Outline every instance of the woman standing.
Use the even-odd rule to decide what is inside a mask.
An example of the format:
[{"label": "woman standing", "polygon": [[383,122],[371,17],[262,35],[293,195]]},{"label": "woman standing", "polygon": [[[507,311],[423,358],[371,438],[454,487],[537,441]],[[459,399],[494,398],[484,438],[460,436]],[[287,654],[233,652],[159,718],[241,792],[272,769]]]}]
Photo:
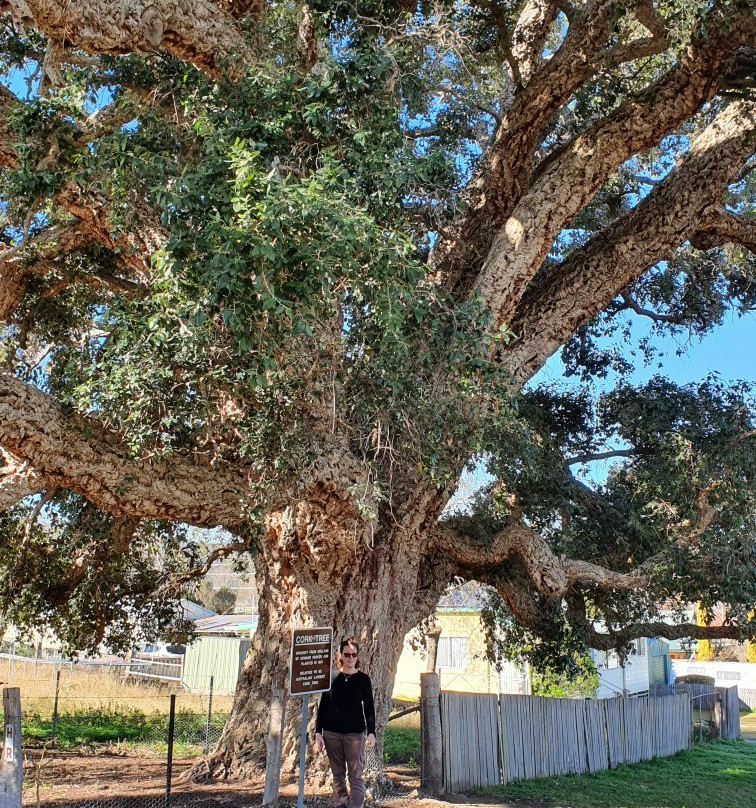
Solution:
[{"label": "woman standing", "polygon": [[[371,679],[368,675],[358,669],[359,644],[352,637],[340,643],[337,661],[339,672],[332,682],[330,691],[322,694],[317,713],[315,738],[316,748],[319,754],[325,749],[333,777],[333,790],[332,803],[333,807],[363,808],[365,793],[365,783],[363,778],[364,752],[365,747],[372,749],[375,745],[375,714]],[[349,793],[346,784],[347,771],[349,782]]]}]

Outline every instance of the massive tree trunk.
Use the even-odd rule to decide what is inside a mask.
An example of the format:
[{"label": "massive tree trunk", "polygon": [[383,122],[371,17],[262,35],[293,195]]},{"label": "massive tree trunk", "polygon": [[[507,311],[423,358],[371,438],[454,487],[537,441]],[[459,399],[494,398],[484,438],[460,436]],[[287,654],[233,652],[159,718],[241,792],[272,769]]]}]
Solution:
[{"label": "massive tree trunk", "polygon": [[[215,751],[195,769],[195,778],[246,778],[263,770],[272,688],[287,687],[292,628],[303,626],[333,626],[335,646],[343,638],[354,636],[360,645],[360,667],[372,677],[378,732],[377,756],[382,760],[382,733],[390,710],[394,676],[405,635],[433,606],[449,579],[445,565],[436,565],[432,576],[423,561],[422,546],[427,539],[417,519],[413,528],[403,521],[363,529],[365,524],[355,513],[351,500],[328,493],[294,503],[285,509],[268,516],[265,538],[255,559],[260,601],[260,620],[239,680],[231,716]],[[289,698],[283,749],[283,772],[293,772],[297,765],[301,700]],[[316,698],[311,701],[311,723],[317,703]],[[425,597],[416,597],[420,583]]]}]

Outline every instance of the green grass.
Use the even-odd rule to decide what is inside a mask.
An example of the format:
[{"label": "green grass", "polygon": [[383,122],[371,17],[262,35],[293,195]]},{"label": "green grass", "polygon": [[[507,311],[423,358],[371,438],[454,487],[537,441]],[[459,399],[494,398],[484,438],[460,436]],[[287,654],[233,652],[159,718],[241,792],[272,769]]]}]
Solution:
[{"label": "green grass", "polygon": [[[65,749],[116,743],[166,748],[167,742],[168,716],[156,712],[148,714],[138,710],[113,712],[106,709],[80,709],[58,715],[56,734],[57,745]],[[188,747],[204,745],[207,718],[204,714],[176,712],[174,739],[175,747]],[[52,720],[50,715],[24,714],[22,721],[22,733],[25,743],[33,745],[49,742],[52,738]],[[211,732],[216,738],[226,719],[226,714],[215,714],[211,720]]]},{"label": "green grass", "polygon": [[[116,743],[143,748],[148,751],[160,752],[167,748],[168,716],[160,713],[147,713],[137,710],[116,712],[101,708],[72,710],[59,715],[57,725],[57,745],[62,748],[71,749]],[[415,765],[420,753],[419,727],[410,724],[418,720],[413,716],[408,716],[398,722],[389,724],[384,735],[384,759],[386,763]],[[206,718],[204,714],[177,711],[175,720],[174,753],[180,756],[200,755],[205,741]],[[33,746],[48,743],[52,737],[52,721],[50,715],[35,713],[26,713],[21,721],[24,743]],[[226,714],[218,713],[211,718],[211,738],[216,739],[226,720]]]},{"label": "green grass", "polygon": [[388,724],[384,734],[384,763],[397,764],[403,763],[413,765],[419,760],[420,752],[420,734],[418,728]]},{"label": "green grass", "polygon": [[573,775],[518,782],[486,790],[488,794],[507,800],[526,801],[543,808],[756,808],[756,746],[738,742],[717,742],[694,747],[671,758],[659,759],[632,765],[623,765],[614,770],[590,775]]}]

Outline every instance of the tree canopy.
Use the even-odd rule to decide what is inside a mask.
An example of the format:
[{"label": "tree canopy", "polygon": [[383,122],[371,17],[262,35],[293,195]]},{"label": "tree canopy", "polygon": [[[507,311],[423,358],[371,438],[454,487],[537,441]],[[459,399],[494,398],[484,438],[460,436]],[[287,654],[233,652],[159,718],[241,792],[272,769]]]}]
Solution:
[{"label": "tree canopy", "polygon": [[[756,570],[754,527],[756,413],[751,385],[712,376],[683,387],[659,375],[642,386],[632,384],[633,363],[657,361],[659,335],[693,339],[754,308],[756,102],[753,98],[756,18],[748,0],[499,0],[282,4],[242,0],[136,1],[0,0],[0,194],[3,232],[0,256],[0,498],[3,544],[0,582],[7,593],[20,583],[26,594],[11,616],[28,621],[66,607],[78,615],[73,644],[98,644],[112,622],[112,596],[156,609],[223,554],[252,553],[261,587],[261,622],[253,655],[271,654],[270,632],[312,619],[363,638],[378,684],[377,707],[385,709],[403,634],[428,614],[449,581],[474,578],[492,587],[491,615],[511,640],[544,661],[570,657],[571,649],[624,647],[635,636],[753,637]],[[662,623],[658,610],[693,600],[728,604],[725,626]],[[491,479],[462,514],[446,509],[464,467],[485,468]],[[184,525],[225,528],[235,539],[206,558],[182,531]],[[240,687],[237,712],[286,668],[282,655]],[[558,350],[567,382],[545,386],[532,379]],[[577,471],[614,457],[607,479]]]}]

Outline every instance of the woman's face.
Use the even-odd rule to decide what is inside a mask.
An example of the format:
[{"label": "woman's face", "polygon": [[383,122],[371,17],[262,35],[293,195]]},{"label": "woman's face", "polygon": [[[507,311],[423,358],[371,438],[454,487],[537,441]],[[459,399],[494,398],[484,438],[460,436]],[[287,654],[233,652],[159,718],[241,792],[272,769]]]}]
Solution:
[{"label": "woman's face", "polygon": [[352,645],[346,645],[340,653],[341,663],[342,669],[344,673],[349,674],[355,672],[357,663],[357,648]]}]

